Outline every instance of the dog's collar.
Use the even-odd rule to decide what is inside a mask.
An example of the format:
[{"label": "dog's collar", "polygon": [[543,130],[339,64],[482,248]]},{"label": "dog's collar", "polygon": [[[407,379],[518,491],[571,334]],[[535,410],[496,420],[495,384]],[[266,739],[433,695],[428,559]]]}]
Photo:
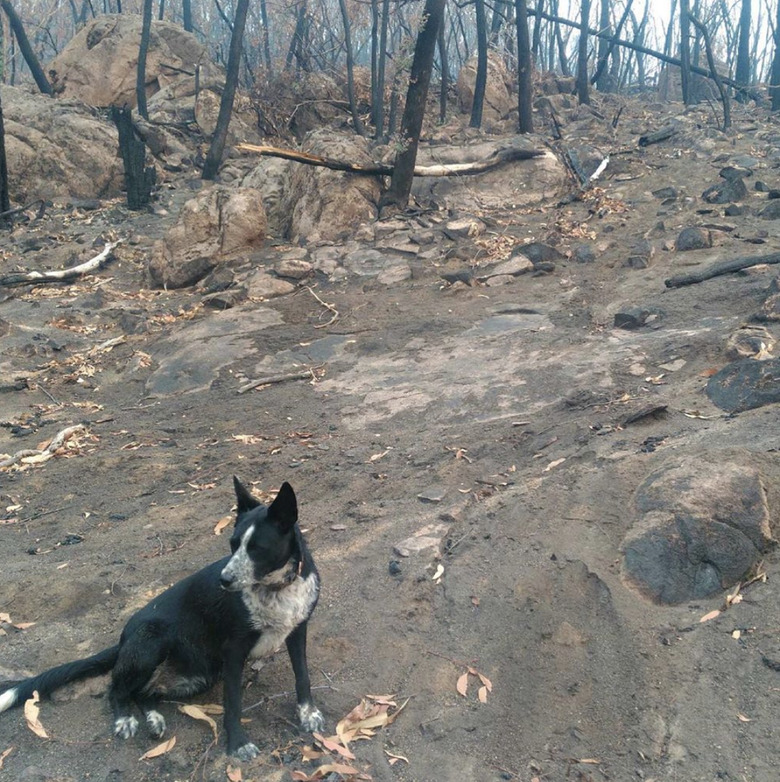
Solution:
[{"label": "dog's collar", "polygon": [[303,567],[303,559],[299,559],[297,563],[297,568],[292,562],[293,566],[289,570],[282,582],[267,586],[268,589],[272,591],[281,591],[293,584],[302,573]]}]

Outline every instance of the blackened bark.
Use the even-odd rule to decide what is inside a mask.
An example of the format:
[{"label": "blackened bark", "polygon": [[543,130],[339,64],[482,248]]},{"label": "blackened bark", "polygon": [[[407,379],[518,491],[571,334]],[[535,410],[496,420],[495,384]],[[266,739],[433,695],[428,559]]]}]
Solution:
[{"label": "blackened bark", "polygon": [[25,60],[40,92],[48,95],[52,95],[52,88],[28,39],[22,22],[9,0],[0,0],[0,4],[7,16],[15,38],[18,43],[19,49]]},{"label": "blackened bark", "polygon": [[[751,68],[750,59],[750,38],[751,16],[751,0],[742,0],[739,28],[739,33],[737,59],[735,76],[735,80],[739,83],[745,85],[749,85]],[[737,100],[742,101],[747,99],[745,93],[737,93]]]},{"label": "blackened bark", "polygon": [[418,147],[439,27],[442,22],[445,0],[426,0],[423,15],[423,24],[418,34],[410,73],[409,84],[402,121],[401,134],[404,146],[397,156],[390,187],[382,199],[383,205],[390,205],[402,209],[406,208],[411,190]]},{"label": "blackened bark", "polygon": [[588,36],[590,9],[590,0],[582,0],[581,5],[581,16],[580,35],[578,45],[577,76],[576,77],[576,90],[579,102],[583,104],[590,104],[588,70]]},{"label": "blackened bark", "polygon": [[270,75],[273,70],[273,66],[270,51],[270,38],[269,33],[267,7],[266,0],[260,0],[260,9],[261,21],[263,28],[262,34],[263,50],[266,69]]},{"label": "blackened bark", "polygon": [[152,6],[153,0],[144,0],[141,35],[137,67],[136,92],[137,111],[143,118],[148,120],[148,112],[146,96],[146,62],[150,36],[151,32],[152,10]]},{"label": "blackened bark", "polygon": [[771,75],[771,81],[769,90],[771,97],[771,107],[772,111],[776,111],[780,110],[780,3],[778,3],[777,14],[774,31],[774,37],[775,49]]},{"label": "blackened bark", "polygon": [[185,31],[192,32],[193,28],[192,13],[191,0],[182,0],[183,28],[184,26]]},{"label": "blackened bark", "polygon": [[712,47],[708,31],[704,24],[693,15],[689,15],[690,22],[696,27],[703,39],[705,46],[705,50],[712,77],[719,91],[723,105],[724,117],[722,130],[726,131],[731,127],[730,99],[721,79],[717,73]]},{"label": "blackened bark", "polygon": [[150,202],[152,189],[156,180],[155,167],[145,167],[145,145],[136,134],[133,127],[130,109],[126,106],[121,109],[112,106],[111,117],[118,130],[120,151],[122,155],[128,207],[133,210],[139,210],[143,208]]},{"label": "blackened bark", "polygon": [[243,45],[243,39],[249,0],[237,0],[226,73],[226,80],[220,103],[220,109],[214,133],[204,166],[202,178],[211,180],[215,178],[223,155],[238,81],[240,64]]},{"label": "blackened bark", "polygon": [[[608,40],[603,38],[599,38],[599,57],[596,71],[591,78],[591,85],[596,84],[599,91],[611,91],[617,88],[617,81],[612,77],[605,80],[603,76],[606,70],[607,62],[615,47],[615,40],[619,38],[622,29],[631,11],[632,0],[627,0],[623,14],[617,26],[613,37]],[[602,49],[602,42],[604,46]]]},{"label": "blackened bark", "polygon": [[470,127],[477,128],[481,126],[487,78],[488,58],[488,34],[484,0],[475,0],[477,36],[477,68],[470,122]]},{"label": "blackened bark", "polygon": [[532,107],[532,63],[527,16],[527,9],[526,0],[515,0],[515,15],[518,58],[518,132],[523,133],[533,133]]},{"label": "blackened bark", "polygon": [[356,132],[361,136],[365,136],[365,130],[358,111],[356,102],[354,86],[354,55],[352,43],[350,22],[345,0],[339,0],[339,4],[341,13],[345,39],[347,76],[347,87],[348,99]]},{"label": "blackened bark", "polygon": [[691,87],[691,67],[690,44],[690,15],[689,0],[680,0],[680,36],[681,84],[683,101],[687,106],[692,102]]},{"label": "blackened bark", "polygon": [[[9,185],[5,145],[5,137],[2,107],[2,101],[0,96],[0,213],[4,213],[10,211]],[[0,224],[2,223],[2,219],[0,219]]]},{"label": "blackened bark", "polygon": [[446,42],[445,40],[444,19],[442,19],[437,35],[437,44],[441,67],[440,95],[439,108],[439,120],[441,124],[445,124],[448,104],[448,94],[450,79]]}]

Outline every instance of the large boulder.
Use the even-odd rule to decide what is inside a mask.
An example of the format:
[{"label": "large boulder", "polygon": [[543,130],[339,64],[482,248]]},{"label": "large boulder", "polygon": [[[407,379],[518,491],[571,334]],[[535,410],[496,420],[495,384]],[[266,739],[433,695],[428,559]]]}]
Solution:
[{"label": "large boulder", "polygon": [[[56,93],[62,97],[77,98],[93,106],[136,105],[136,87],[137,65],[142,23],[142,16],[134,14],[103,15],[88,23],[46,67]],[[146,64],[146,85],[148,98],[164,87],[185,80],[194,79],[195,68],[199,66],[204,82],[217,71],[210,62],[206,47],[192,35],[173,23],[154,20],[152,26]]]},{"label": "large boulder", "polygon": [[38,93],[32,94],[20,88],[2,86],[2,97],[10,196],[16,202],[63,197],[90,198],[116,197],[124,180],[122,164],[118,154],[118,140],[115,126],[98,115],[96,111],[75,100],[54,100]]},{"label": "large boulder", "polygon": [[177,222],[153,248],[149,271],[152,282],[157,285],[173,288],[185,287],[196,283],[221,263],[260,245],[267,236],[266,220],[261,193],[251,188],[231,188],[213,186],[189,201],[183,206]]},{"label": "large boulder", "polygon": [[[142,16],[131,14],[101,16],[89,22],[47,66],[56,96],[77,98],[90,105],[100,107],[129,105],[136,107],[137,65],[142,23]],[[195,121],[206,136],[213,134],[225,77],[222,70],[210,60],[207,48],[191,33],[172,23],[153,20],[146,63],[146,94],[150,119],[159,123],[183,123]],[[256,118],[248,98],[238,93],[235,100],[228,141],[245,140],[257,141]]]},{"label": "large boulder", "polygon": [[[301,164],[292,169],[289,188],[285,196],[285,207],[288,217],[286,232],[293,242],[303,241],[310,243],[336,241],[351,235],[360,224],[376,218],[380,191],[379,177],[345,173]],[[310,133],[303,145],[305,152],[366,165],[372,163],[367,142],[363,138],[343,135],[324,129]]]},{"label": "large boulder", "polygon": [[636,491],[635,503],[640,516],[623,541],[624,573],[630,583],[645,595],[658,602],[672,604],[706,597],[735,584],[744,578],[774,543],[766,492],[757,461],[749,452],[713,453],[695,457],[678,457],[669,461],[647,477]]},{"label": "large boulder", "polygon": [[275,157],[262,157],[255,167],[243,178],[242,185],[261,191],[268,222],[268,229],[270,234],[279,238],[284,237],[290,223],[290,216],[284,194],[289,191],[291,177],[294,169],[300,165],[291,161]]},{"label": "large boulder", "polygon": [[[483,120],[492,120],[497,121],[505,118],[512,110],[517,108],[517,101],[510,90],[511,78],[500,56],[494,52],[489,52],[488,57],[487,79],[483,107]],[[477,71],[477,57],[471,57],[461,68],[457,81],[457,89],[458,101],[461,111],[467,113],[471,112],[473,103]]]}]

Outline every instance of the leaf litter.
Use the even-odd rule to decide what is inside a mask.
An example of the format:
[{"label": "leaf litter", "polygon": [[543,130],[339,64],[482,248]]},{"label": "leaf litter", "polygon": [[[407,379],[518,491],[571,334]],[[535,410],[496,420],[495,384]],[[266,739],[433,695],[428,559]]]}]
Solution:
[{"label": "leaf litter", "polygon": [[[326,737],[319,733],[314,732],[315,746],[304,746],[301,752],[303,761],[308,762],[338,756],[339,762],[327,762],[322,764],[309,774],[303,771],[293,771],[292,778],[298,782],[314,782],[335,773],[345,780],[371,780],[372,776],[351,765],[339,760],[355,761],[356,757],[350,748],[351,743],[362,740],[370,740],[376,736],[378,730],[392,724],[408,704],[408,697],[399,707],[394,694],[375,695],[367,694],[361,700],[337,725],[335,735]],[[402,760],[408,764],[408,759],[404,756],[384,750],[390,766]]]}]

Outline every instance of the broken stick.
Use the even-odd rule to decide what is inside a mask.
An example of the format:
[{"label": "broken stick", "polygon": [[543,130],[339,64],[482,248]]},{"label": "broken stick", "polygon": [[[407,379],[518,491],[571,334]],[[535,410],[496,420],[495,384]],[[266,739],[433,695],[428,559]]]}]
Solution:
[{"label": "broken stick", "polygon": [[33,271],[12,273],[0,277],[0,286],[12,286],[28,284],[38,284],[60,282],[64,282],[92,272],[98,270],[103,262],[107,260],[114,248],[120,244],[121,240],[114,242],[109,242],[99,254],[85,262],[76,266],[65,269],[41,272]]},{"label": "broken stick", "polygon": [[22,450],[7,458],[0,461],[0,469],[12,466],[26,458],[37,457],[35,462],[40,462],[45,461],[54,456],[57,450],[69,439],[75,434],[80,433],[87,433],[86,427],[82,424],[78,424],[68,427],[60,431],[49,443],[44,449],[28,449]]},{"label": "broken stick", "polygon": [[670,289],[698,283],[714,277],[732,273],[748,268],[764,264],[768,265],[780,263],[780,252],[752,258],[746,258],[716,263],[704,270],[674,277],[665,280],[665,286]]},{"label": "broken stick", "polygon": [[[512,147],[496,151],[484,160],[465,163],[438,164],[427,166],[414,166],[414,176],[427,177],[441,177],[479,174],[510,162],[530,159],[547,155],[547,151]],[[237,145],[239,150],[253,152],[263,155],[283,158],[310,165],[327,168],[334,170],[367,175],[391,176],[394,170],[393,166],[381,164],[365,165],[346,162],[294,150],[245,143]]]},{"label": "broken stick", "polygon": [[242,394],[248,391],[263,385],[270,385],[293,380],[308,379],[316,379],[315,371],[322,368],[324,365],[309,368],[305,370],[283,374],[266,376],[251,381],[238,389],[238,393]]}]

